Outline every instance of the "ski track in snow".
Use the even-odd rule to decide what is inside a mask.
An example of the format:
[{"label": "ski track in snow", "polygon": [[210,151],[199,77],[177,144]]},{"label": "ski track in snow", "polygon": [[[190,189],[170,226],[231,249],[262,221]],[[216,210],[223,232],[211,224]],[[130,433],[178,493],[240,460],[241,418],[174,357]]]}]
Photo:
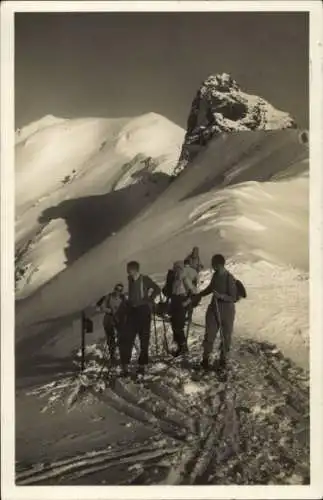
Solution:
[{"label": "ski track in snow", "polygon": [[[190,356],[181,360],[166,357],[161,353],[156,357],[154,342],[150,349],[155,364],[141,381],[122,379],[108,368],[101,345],[88,346],[86,371],[75,378],[70,377],[35,388],[27,394],[32,397],[39,397],[45,400],[43,411],[55,411],[55,405],[64,403],[68,412],[83,404],[87,405],[96,400],[102,401],[130,419],[129,425],[143,424],[154,430],[155,436],[148,442],[117,444],[111,447],[47,463],[35,464],[31,467],[18,463],[16,480],[18,485],[57,484],[82,484],[83,479],[91,484],[91,477],[96,477],[93,483],[116,484],[284,484],[289,482],[303,484],[309,478],[308,443],[308,375],[285,358],[274,345],[241,339],[235,341],[227,382],[219,382],[213,372],[200,379],[192,378],[192,365],[200,360],[200,340],[203,329],[194,326],[190,336]],[[158,329],[162,334],[162,326],[159,320]]]}]

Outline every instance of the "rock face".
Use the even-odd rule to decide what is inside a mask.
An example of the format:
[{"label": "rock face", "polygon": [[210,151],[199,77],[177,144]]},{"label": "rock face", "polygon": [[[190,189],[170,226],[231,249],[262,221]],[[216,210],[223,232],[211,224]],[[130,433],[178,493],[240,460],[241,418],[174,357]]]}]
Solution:
[{"label": "rock face", "polygon": [[209,76],[202,84],[193,100],[187,124],[187,130],[179,161],[174,171],[174,175],[178,175],[202,148],[216,135],[226,132],[260,130],[273,130],[291,128],[296,128],[296,123],[289,114],[275,108],[263,98],[243,92],[236,81],[227,72],[213,76]]}]

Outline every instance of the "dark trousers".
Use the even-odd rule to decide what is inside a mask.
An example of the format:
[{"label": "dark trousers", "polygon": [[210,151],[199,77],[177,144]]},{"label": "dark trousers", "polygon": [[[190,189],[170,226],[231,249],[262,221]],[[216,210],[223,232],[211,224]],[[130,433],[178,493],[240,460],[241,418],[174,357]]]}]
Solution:
[{"label": "dark trousers", "polygon": [[113,317],[108,315],[104,316],[103,325],[105,331],[106,339],[109,351],[110,359],[113,363],[116,359],[116,351],[118,343],[118,337],[119,331],[117,323],[115,322]]},{"label": "dark trousers", "polygon": [[235,316],[235,305],[232,303],[223,303],[219,302],[217,307],[211,304],[208,307],[206,314],[205,335],[203,345],[203,354],[204,358],[208,358],[212,352],[214,343],[218,333],[221,329],[220,359],[224,363],[227,359],[231,346],[231,341]]},{"label": "dark trousers", "polygon": [[173,295],[171,299],[170,310],[170,320],[173,333],[173,341],[177,344],[179,348],[186,346],[185,329],[185,324],[187,309],[183,304],[187,301],[187,297]]},{"label": "dark trousers", "polygon": [[130,307],[127,316],[127,325],[120,339],[120,349],[121,361],[123,365],[129,365],[131,358],[133,349],[137,335],[138,335],[140,343],[140,353],[138,361],[138,365],[147,365],[149,361],[149,346],[150,340],[151,318],[151,311],[148,305],[144,305],[136,307]]}]

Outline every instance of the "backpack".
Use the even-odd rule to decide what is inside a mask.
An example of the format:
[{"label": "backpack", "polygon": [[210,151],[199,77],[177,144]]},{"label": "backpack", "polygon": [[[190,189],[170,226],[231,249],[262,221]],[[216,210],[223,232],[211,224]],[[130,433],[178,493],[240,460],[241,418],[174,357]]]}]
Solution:
[{"label": "backpack", "polygon": [[178,268],[174,271],[174,275],[172,287],[172,294],[175,295],[187,295],[188,290],[187,289],[184,279],[185,273],[184,269]]},{"label": "backpack", "polygon": [[162,290],[163,294],[168,298],[171,297],[172,293],[173,284],[174,280],[174,273],[173,269],[170,269],[167,274],[166,281],[166,283]]},{"label": "backpack", "polygon": [[244,285],[240,280],[236,279],[235,280],[237,291],[237,295],[236,302],[240,300],[242,298],[247,298],[247,294],[246,289]]},{"label": "backpack", "polygon": [[238,302],[241,298],[247,298],[247,294],[246,289],[243,283],[232,275],[233,274],[228,274],[228,278],[230,275],[233,279],[236,285],[237,294],[236,298],[234,302]]}]

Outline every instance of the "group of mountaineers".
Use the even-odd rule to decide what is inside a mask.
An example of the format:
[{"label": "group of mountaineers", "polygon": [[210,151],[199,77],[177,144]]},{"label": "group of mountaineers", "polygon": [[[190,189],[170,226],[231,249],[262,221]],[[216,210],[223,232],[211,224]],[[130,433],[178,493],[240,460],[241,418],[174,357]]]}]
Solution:
[{"label": "group of mountaineers", "polygon": [[[203,352],[200,367],[206,371],[211,370],[210,359],[217,334],[220,333],[220,357],[217,365],[213,366],[220,375],[225,376],[228,356],[231,345],[231,340],[235,316],[235,302],[246,295],[244,287],[240,281],[235,279],[225,266],[225,258],[220,254],[214,255],[211,260],[213,275],[209,285],[203,291],[198,291],[199,274],[203,268],[198,248],[194,247],[192,252],[182,261],[175,262],[172,269],[168,271],[165,284],[162,289],[148,276],[141,273],[139,263],[133,260],[127,264],[128,288],[126,293],[123,283],[117,283],[112,292],[100,298],[96,305],[97,311],[104,313],[103,322],[111,366],[117,365],[117,350],[119,351],[120,361],[123,376],[129,376],[129,366],[135,344],[136,337],[139,337],[139,352],[137,373],[139,376],[144,374],[149,361],[149,349],[151,334],[151,323],[155,318],[155,314],[160,314],[164,318],[169,315],[173,336],[173,341],[176,346],[170,353],[175,356],[185,355],[188,351],[187,338],[194,308],[198,306],[203,296],[212,295],[205,317],[205,332],[202,348]],[[154,302],[160,296],[160,303]],[[167,298],[165,302],[162,298],[162,294]],[[185,333],[185,324],[188,328]]]}]

